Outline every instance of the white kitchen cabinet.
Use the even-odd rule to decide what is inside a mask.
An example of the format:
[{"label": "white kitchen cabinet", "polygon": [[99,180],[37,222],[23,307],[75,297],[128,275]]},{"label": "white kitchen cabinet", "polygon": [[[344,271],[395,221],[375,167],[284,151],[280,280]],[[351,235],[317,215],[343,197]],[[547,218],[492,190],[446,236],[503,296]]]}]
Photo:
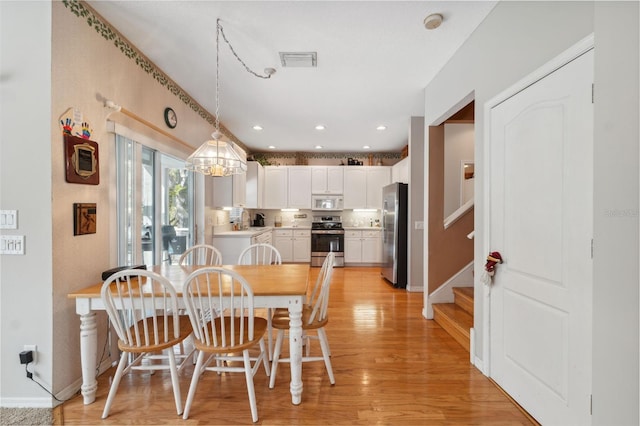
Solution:
[{"label": "white kitchen cabinet", "polygon": [[402,183],[409,183],[409,165],[410,157],[406,157],[391,167],[391,172],[392,176],[391,177],[391,183],[399,182]]},{"label": "white kitchen cabinet", "polygon": [[230,207],[244,207],[246,202],[246,174],[243,173],[225,177],[217,177],[213,178],[213,208]]},{"label": "white kitchen cabinet", "polygon": [[269,244],[271,245],[273,241],[272,236],[272,231],[265,231],[263,232],[258,234],[251,237],[251,244]]},{"label": "white kitchen cabinet", "polygon": [[358,167],[354,166],[350,167],[347,167],[344,171],[344,208],[348,209],[359,208],[365,208],[366,204],[366,179],[367,175],[364,167]]},{"label": "white kitchen cabinet", "polygon": [[343,194],[344,190],[344,166],[311,166],[312,176],[312,185],[311,183],[312,194]]},{"label": "white kitchen cabinet", "polygon": [[382,188],[390,183],[391,176],[390,167],[373,167],[367,168],[367,197],[366,208],[382,209]]},{"label": "white kitchen cabinet", "polygon": [[288,189],[288,168],[279,166],[264,166],[264,200],[263,207],[269,209],[279,209],[287,207]]},{"label": "white kitchen cabinet", "polygon": [[286,208],[311,209],[311,168],[307,166],[288,166],[288,196]]},{"label": "white kitchen cabinet", "polygon": [[288,261],[293,258],[293,249],[292,244],[293,230],[289,229],[273,229],[273,244],[280,253],[282,258],[283,262]]},{"label": "white kitchen cabinet", "polygon": [[381,209],[382,201],[382,188],[390,183],[391,176],[390,167],[384,166],[373,166],[369,167],[363,166],[347,166],[344,171],[344,208],[349,209],[367,208],[372,209]]},{"label": "white kitchen cabinet", "polygon": [[294,262],[303,263],[310,262],[311,258],[311,231],[308,229],[274,229],[273,234],[273,244],[281,254],[283,262]]},{"label": "white kitchen cabinet", "polygon": [[245,208],[262,209],[264,206],[264,186],[265,182],[264,175],[264,168],[260,163],[253,161],[247,161],[246,186],[246,197]]},{"label": "white kitchen cabinet", "polygon": [[382,234],[380,230],[346,230],[344,239],[345,247],[344,259],[346,264],[353,263],[362,263],[366,264],[382,262]]},{"label": "white kitchen cabinet", "polygon": [[307,166],[266,166],[264,169],[265,177],[264,208],[278,209],[285,208],[311,209],[311,169]]}]

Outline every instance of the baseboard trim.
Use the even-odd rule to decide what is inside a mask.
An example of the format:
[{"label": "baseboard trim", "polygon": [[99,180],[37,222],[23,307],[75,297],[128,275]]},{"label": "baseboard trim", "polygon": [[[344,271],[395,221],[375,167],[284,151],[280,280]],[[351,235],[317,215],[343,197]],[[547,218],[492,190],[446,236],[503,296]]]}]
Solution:
[{"label": "baseboard trim", "polygon": [[510,395],[498,384],[492,379],[493,378],[488,377],[489,381],[502,393],[509,399],[528,420],[530,420],[533,425],[541,426],[541,424],[532,416]]}]

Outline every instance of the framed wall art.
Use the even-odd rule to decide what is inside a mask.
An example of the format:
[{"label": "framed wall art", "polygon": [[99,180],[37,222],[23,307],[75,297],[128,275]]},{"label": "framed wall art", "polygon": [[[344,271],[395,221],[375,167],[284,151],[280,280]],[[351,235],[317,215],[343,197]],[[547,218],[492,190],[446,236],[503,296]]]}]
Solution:
[{"label": "framed wall art", "polygon": [[99,184],[99,157],[98,144],[91,140],[70,135],[65,133],[64,138],[65,143],[66,175],[67,182],[74,183],[97,185]]},{"label": "framed wall art", "polygon": [[73,207],[74,213],[74,235],[95,234],[96,230],[97,212],[96,203],[74,203]]}]

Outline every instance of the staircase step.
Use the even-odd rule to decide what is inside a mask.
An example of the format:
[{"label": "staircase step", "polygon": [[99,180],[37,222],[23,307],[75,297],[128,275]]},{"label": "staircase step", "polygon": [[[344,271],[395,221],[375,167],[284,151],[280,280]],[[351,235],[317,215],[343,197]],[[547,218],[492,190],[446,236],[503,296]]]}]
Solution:
[{"label": "staircase step", "polygon": [[432,304],[434,315],[434,321],[437,323],[446,331],[468,351],[470,350],[470,330],[473,326],[473,316],[459,306],[453,303]]},{"label": "staircase step", "polygon": [[453,291],[455,299],[455,303],[466,311],[473,316],[474,310],[474,287],[454,287]]}]

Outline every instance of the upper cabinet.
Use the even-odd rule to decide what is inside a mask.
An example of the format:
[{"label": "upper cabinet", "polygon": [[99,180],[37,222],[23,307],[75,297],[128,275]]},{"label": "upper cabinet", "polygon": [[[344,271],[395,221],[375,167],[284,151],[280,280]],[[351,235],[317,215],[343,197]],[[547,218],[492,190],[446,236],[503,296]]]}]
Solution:
[{"label": "upper cabinet", "polygon": [[307,166],[264,166],[265,178],[264,208],[271,209],[292,208],[307,209],[311,209],[311,169]]},{"label": "upper cabinet", "polygon": [[409,183],[409,167],[410,157],[406,157],[391,167],[392,177],[391,182],[393,183],[397,182],[404,183]]},{"label": "upper cabinet", "polygon": [[312,177],[311,170],[308,166],[289,166],[288,169],[289,176],[288,195],[288,200],[287,207],[290,208],[311,209],[311,175]]},{"label": "upper cabinet", "polygon": [[344,190],[344,166],[311,166],[311,171],[312,175],[311,180],[311,190],[312,194],[343,194]]},{"label": "upper cabinet", "polygon": [[248,208],[259,209],[264,208],[264,183],[265,185],[264,169],[262,165],[255,161],[247,161],[246,186],[246,200],[245,207]]},{"label": "upper cabinet", "polygon": [[382,205],[382,188],[390,183],[391,179],[391,175],[390,168],[385,166],[357,167],[350,167],[346,166],[344,170],[344,209],[350,209],[359,208],[380,209]]},{"label": "upper cabinet", "polygon": [[287,207],[288,189],[288,167],[272,166],[264,166],[265,188],[264,202],[263,207],[269,209],[278,209]]},{"label": "upper cabinet", "polygon": [[226,207],[245,207],[246,199],[246,174],[243,173],[225,177],[217,177],[213,178],[213,207],[217,208]]},{"label": "upper cabinet", "polygon": [[[340,166],[264,166],[264,200],[261,208],[270,209],[295,208],[302,209],[312,209],[311,194],[344,194],[344,209],[362,208],[380,209],[382,202],[382,187],[391,183],[391,168],[386,166],[360,166],[356,167]],[[249,197],[248,204],[253,198],[253,190],[247,189]],[[248,184],[253,181],[252,174],[247,173]]]}]

